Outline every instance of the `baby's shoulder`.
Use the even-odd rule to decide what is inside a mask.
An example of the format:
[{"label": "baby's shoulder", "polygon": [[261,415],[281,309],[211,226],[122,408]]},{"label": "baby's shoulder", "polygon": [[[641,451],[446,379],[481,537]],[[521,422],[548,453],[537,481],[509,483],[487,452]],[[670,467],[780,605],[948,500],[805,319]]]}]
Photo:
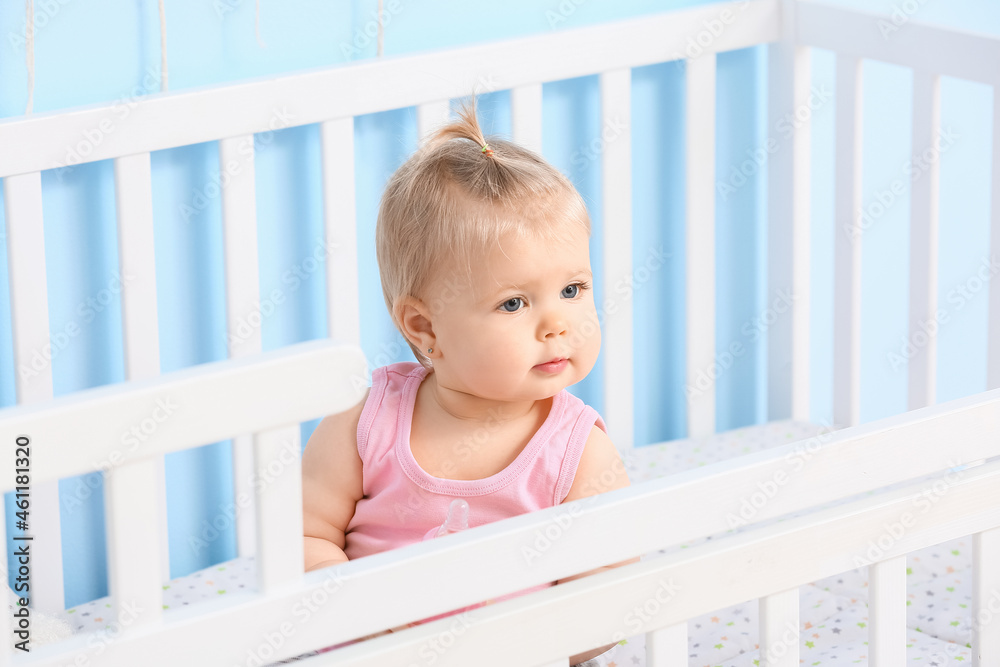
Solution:
[{"label": "baby's shoulder", "polygon": [[325,417],[314,430],[303,453],[302,464],[303,520],[307,536],[322,537],[343,548],[343,535],[353,514],[356,503],[363,495],[363,468],[357,449],[356,428],[369,392],[365,391],[365,395],[357,404],[342,412]]},{"label": "baby's shoulder", "polygon": [[310,438],[303,454],[303,467],[306,471],[315,466],[319,469],[327,469],[330,464],[342,463],[346,460],[358,459],[357,442],[357,433],[359,421],[371,389],[367,388],[359,402],[347,410],[324,417],[317,426]]},{"label": "baby's shoulder", "polygon": [[567,502],[612,490],[629,486],[630,482],[619,452],[603,428],[596,423],[591,426],[578,464],[573,482],[567,496],[560,502]]}]

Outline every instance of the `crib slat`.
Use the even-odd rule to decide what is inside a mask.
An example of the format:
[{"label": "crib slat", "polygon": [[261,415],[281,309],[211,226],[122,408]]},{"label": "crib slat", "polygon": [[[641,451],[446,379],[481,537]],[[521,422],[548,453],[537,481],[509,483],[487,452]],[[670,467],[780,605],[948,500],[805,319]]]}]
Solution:
[{"label": "crib slat", "polygon": [[[993,87],[993,111],[994,115],[993,130],[991,213],[990,249],[992,258],[1000,258],[1000,80]],[[996,277],[994,277],[994,288],[989,289],[988,336],[988,345],[987,372],[989,389],[1000,388],[1000,289],[996,288]]]},{"label": "crib slat", "polygon": [[799,667],[800,632],[799,619],[799,590],[795,588],[764,597],[759,599],[760,633],[759,649],[760,653],[759,667]]},{"label": "crib slat", "polygon": [[898,556],[887,560],[872,564],[869,568],[870,579],[869,586],[869,613],[870,617],[869,638],[870,664],[874,667],[883,667],[905,663],[906,640],[906,556]]},{"label": "crib slat", "polygon": [[543,92],[541,83],[535,83],[511,88],[511,110],[513,139],[519,144],[540,154],[542,150],[542,112]]},{"label": "crib slat", "polygon": [[354,172],[354,125],[352,117],[323,122],[320,127],[321,135],[324,223],[328,313],[327,317],[329,337],[340,342],[360,345],[360,315],[356,223],[355,179]]},{"label": "crib slat", "polygon": [[254,487],[256,499],[256,522],[258,591],[265,594],[282,585],[294,582],[304,572],[300,430],[296,424],[256,434],[254,438],[254,473],[259,481]]},{"label": "crib slat", "polygon": [[859,424],[860,400],[860,306],[862,229],[855,215],[861,209],[862,147],[862,64],[859,58],[838,53],[836,80],[835,231],[834,319],[834,421],[844,427]]},{"label": "crib slat", "polygon": [[450,101],[446,99],[438,101],[430,102],[418,105],[417,109],[418,143],[422,143],[433,130],[447,122],[450,115]]},{"label": "crib slat", "polygon": [[229,177],[229,181],[221,190],[224,238],[227,315],[227,331],[230,358],[237,358],[257,354],[262,350],[261,319],[258,260],[257,222],[255,196],[255,165],[252,135],[221,139],[218,143],[220,167]]},{"label": "crib slat", "polygon": [[646,667],[670,667],[687,664],[688,650],[687,623],[681,623],[650,632],[646,636]]},{"label": "crib slat", "polygon": [[162,530],[159,521],[151,521],[150,517],[160,516],[161,504],[157,492],[160,488],[159,480],[164,471],[154,460],[124,463],[106,475],[104,484],[107,524],[108,562],[110,593],[118,609],[135,605],[136,626],[154,623],[160,619],[163,605],[160,557]]},{"label": "crib slat", "polygon": [[[224,240],[228,348],[230,358],[239,358],[261,353],[262,349],[263,310],[260,305],[255,179],[254,135],[222,138],[218,143],[220,168],[229,178],[228,183],[221,188]],[[253,555],[256,541],[251,498],[252,461],[251,436],[247,434],[232,438],[234,497],[246,499],[245,507],[235,515],[238,551],[241,558]]]},{"label": "crib slat", "polygon": [[715,314],[715,117],[716,55],[706,53],[695,59],[686,61],[686,262],[687,374],[685,391],[687,395],[688,437],[699,437],[715,432]]},{"label": "crib slat", "polygon": [[794,14],[797,4],[791,0],[782,1],[783,30],[782,41],[768,46],[769,80],[768,128],[781,128],[790,116],[796,119],[789,137],[784,132],[770,135],[766,144],[756,149],[768,163],[768,296],[765,307],[778,315],[767,331],[768,361],[768,416],[770,420],[782,419],[809,420],[810,210],[810,117],[803,118],[803,109],[809,113],[811,73],[810,49],[794,45]]},{"label": "crib slat", "polygon": [[[16,391],[19,405],[51,400],[53,393],[41,183],[40,173],[35,172],[4,178],[4,191],[10,296]],[[28,534],[33,536],[32,585],[31,607],[47,612],[55,612],[64,610],[62,546],[60,526],[58,481],[31,484],[31,511]]]},{"label": "crib slat", "polygon": [[1000,664],[1000,584],[1000,527],[978,533],[973,536],[973,602],[972,606],[973,634],[973,667],[983,667]]},{"label": "crib slat", "polygon": [[[937,305],[939,186],[940,160],[931,160],[927,175],[911,183],[910,276],[909,341],[917,351],[909,361],[909,388],[908,409],[912,410],[933,404],[935,400],[937,349],[937,320],[935,316]],[[935,145],[940,127],[940,76],[925,71],[914,71],[912,154],[919,154],[925,149]]]},{"label": "crib slat", "polygon": [[[160,375],[160,361],[150,156],[143,153],[116,159],[114,163],[120,273],[123,277],[121,298],[126,379],[133,380],[152,378]],[[105,475],[106,504],[110,513],[108,527],[110,561],[128,564],[150,564],[149,572],[123,573],[109,567],[112,590],[117,590],[117,602],[141,600],[140,608],[154,612],[142,615],[142,621],[147,622],[158,617],[162,601],[161,583],[170,580],[164,457],[160,456],[151,460],[110,470]],[[119,496],[125,503],[152,508],[145,516],[134,511],[114,512]],[[135,525],[124,522],[138,520]]]},{"label": "crib slat", "polygon": [[609,426],[609,434],[621,452],[633,447],[633,306],[631,298],[620,298],[614,287],[633,275],[632,259],[631,158],[631,69],[621,69],[600,74],[603,149],[602,156],[603,231],[604,259],[603,275],[605,305],[609,299],[615,300],[612,308],[602,305],[597,312],[603,316],[602,328],[604,361],[604,416]]},{"label": "crib slat", "polygon": [[158,323],[150,157],[148,152],[115,159],[114,165],[118,231],[119,265],[124,277],[121,296],[126,374],[129,380],[156,377],[160,372]]}]

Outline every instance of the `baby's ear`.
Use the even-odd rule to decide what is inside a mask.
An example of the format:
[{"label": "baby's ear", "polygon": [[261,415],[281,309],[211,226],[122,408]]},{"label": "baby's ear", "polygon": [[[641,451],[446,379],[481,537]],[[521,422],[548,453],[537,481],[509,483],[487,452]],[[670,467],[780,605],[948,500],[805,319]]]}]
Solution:
[{"label": "baby's ear", "polygon": [[405,337],[420,348],[425,349],[434,345],[434,335],[430,309],[421,300],[411,296],[400,297],[395,306],[396,316]]}]

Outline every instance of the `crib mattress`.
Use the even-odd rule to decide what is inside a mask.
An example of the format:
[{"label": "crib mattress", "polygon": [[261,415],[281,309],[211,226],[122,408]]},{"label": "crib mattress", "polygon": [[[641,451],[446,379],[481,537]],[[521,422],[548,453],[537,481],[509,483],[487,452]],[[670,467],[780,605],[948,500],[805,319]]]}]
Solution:
[{"label": "crib mattress", "polygon": [[[971,537],[937,545],[908,555],[908,597],[907,664],[924,667],[971,664]],[[801,664],[813,666],[867,665],[867,569],[861,568],[800,587]],[[625,462],[633,484],[815,436],[825,430],[822,426],[799,422],[778,421],[695,439],[686,439],[636,450]],[[693,667],[753,667],[759,664],[757,602],[751,601],[726,609],[721,609],[689,621],[689,664]],[[256,589],[253,557],[225,562],[171,581],[164,586],[164,609],[182,607],[235,592]],[[78,632],[110,628],[110,598],[102,598],[66,610],[61,616]],[[642,635],[624,640],[594,661],[601,667],[640,667],[645,665],[645,641]],[[693,545],[677,545],[666,552]]]}]

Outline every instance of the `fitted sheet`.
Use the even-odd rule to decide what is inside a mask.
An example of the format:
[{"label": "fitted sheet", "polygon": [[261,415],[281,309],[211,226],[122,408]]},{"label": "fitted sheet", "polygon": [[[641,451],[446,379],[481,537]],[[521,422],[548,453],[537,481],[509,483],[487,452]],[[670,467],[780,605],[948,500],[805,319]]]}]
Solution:
[{"label": "fitted sheet", "polygon": [[[971,538],[961,538],[908,555],[907,664],[921,667],[971,664]],[[862,567],[800,587],[800,657],[804,666],[868,665],[867,570]],[[706,437],[682,440],[636,449],[624,461],[633,484],[808,438],[830,431],[826,426],[784,420],[734,430]],[[688,623],[689,666],[695,667],[755,667],[758,663],[758,607],[756,599],[692,619]],[[256,588],[254,558],[229,560],[164,584],[164,608],[168,610]],[[111,598],[101,598],[66,610],[61,616],[78,632],[99,630],[110,626]],[[629,638],[594,660],[595,667],[643,667],[645,663],[645,641],[642,635]],[[656,552],[667,553],[705,541],[700,540]],[[284,661],[289,663],[316,653],[311,653]]]}]

